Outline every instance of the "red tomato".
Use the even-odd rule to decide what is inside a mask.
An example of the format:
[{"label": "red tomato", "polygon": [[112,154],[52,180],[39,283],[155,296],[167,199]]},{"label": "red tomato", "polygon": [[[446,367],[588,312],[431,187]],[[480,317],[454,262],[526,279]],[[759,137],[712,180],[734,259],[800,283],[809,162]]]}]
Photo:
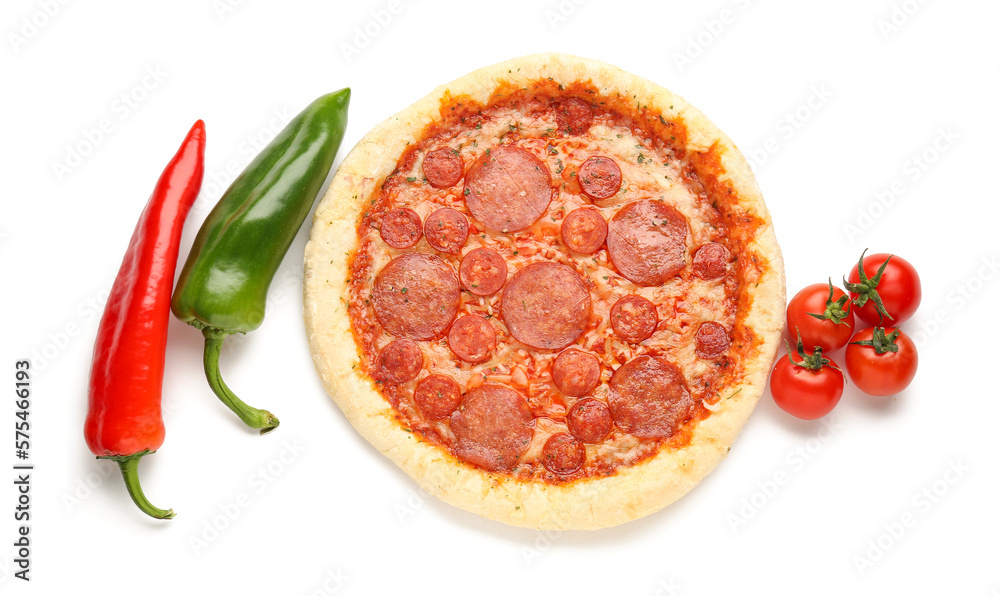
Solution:
[{"label": "red tomato", "polygon": [[811,348],[818,346],[825,352],[831,352],[839,349],[845,345],[854,333],[855,327],[855,318],[852,312],[852,305],[844,291],[832,286],[832,283],[824,284],[819,283],[808,286],[797,293],[790,301],[786,313],[786,319],[789,332],[794,334],[797,330],[801,335],[804,345]]},{"label": "red tomato", "polygon": [[817,353],[803,357],[801,340],[798,357],[790,356],[797,362],[820,367],[815,370],[794,364],[786,357],[779,360],[773,369],[770,380],[770,387],[773,399],[780,408],[796,417],[808,420],[817,419],[829,413],[838,403],[842,395],[844,387],[844,376],[837,364]]},{"label": "red tomato", "polygon": [[[920,303],[922,294],[919,277],[914,267],[908,262],[899,256],[880,253],[861,257],[861,262],[864,273],[864,280],[859,274],[857,265],[848,275],[845,284],[856,307],[853,312],[863,321],[871,326],[892,324],[898,326],[913,315]],[[877,310],[877,304],[880,300],[888,316],[882,320]],[[884,263],[885,268],[880,278],[877,273]],[[858,306],[859,300],[864,300],[864,305]]]},{"label": "red tomato", "polygon": [[[852,381],[862,392],[875,396],[887,396],[901,392],[910,384],[915,375],[918,362],[916,347],[910,338],[897,329],[890,327],[882,331],[883,337],[877,341],[874,337],[880,328],[869,328],[859,331],[852,339],[845,352],[846,367]],[[853,342],[871,342],[876,345],[864,345]],[[891,351],[892,344],[897,351]]]}]

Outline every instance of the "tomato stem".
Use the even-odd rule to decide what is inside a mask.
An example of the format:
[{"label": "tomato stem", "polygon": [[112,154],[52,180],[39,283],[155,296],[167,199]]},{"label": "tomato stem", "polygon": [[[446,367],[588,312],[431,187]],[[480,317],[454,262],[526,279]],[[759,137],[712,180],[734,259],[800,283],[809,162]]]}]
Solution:
[{"label": "tomato stem", "polygon": [[845,308],[848,298],[846,294],[835,302],[833,301],[834,287],[832,284],[832,278],[828,278],[829,294],[826,304],[825,309],[823,313],[805,313],[819,320],[829,320],[836,324],[843,324],[849,326],[849,324],[846,320],[850,314],[850,308]]},{"label": "tomato stem", "polygon": [[849,283],[845,277],[843,281],[844,287],[850,292],[858,295],[853,301],[856,307],[861,308],[870,300],[874,303],[875,309],[879,316],[879,322],[882,323],[885,317],[893,319],[886,310],[879,294],[877,288],[885,269],[893,255],[889,255],[879,268],[874,276],[868,279],[863,267],[864,256],[867,251],[865,248],[858,262],[859,283]]},{"label": "tomato stem", "polygon": [[811,354],[806,354],[801,334],[796,327],[797,338],[796,351],[801,360],[797,362],[792,357],[792,351],[787,341],[785,343],[788,350],[788,358],[791,364],[812,371],[818,371],[825,366],[838,371],[847,381],[843,371],[837,366],[832,364],[831,360],[823,356],[821,346],[815,346]]},{"label": "tomato stem", "polygon": [[851,344],[858,345],[869,346],[873,348],[876,354],[884,354],[890,352],[894,353],[898,352],[898,346],[895,340],[902,334],[898,329],[894,329],[892,333],[886,335],[884,327],[876,326],[873,330],[871,340],[856,341]]}]

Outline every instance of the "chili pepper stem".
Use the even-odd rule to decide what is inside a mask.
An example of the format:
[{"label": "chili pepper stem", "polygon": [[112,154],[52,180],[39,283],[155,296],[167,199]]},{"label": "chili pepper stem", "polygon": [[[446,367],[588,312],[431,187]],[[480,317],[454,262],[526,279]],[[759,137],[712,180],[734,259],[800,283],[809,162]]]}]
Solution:
[{"label": "chili pepper stem", "polygon": [[202,330],[205,338],[204,367],[208,382],[217,397],[249,427],[255,429],[260,429],[260,434],[265,434],[275,429],[279,424],[279,419],[269,412],[249,406],[234,394],[223,381],[219,368],[219,359],[224,338],[229,334],[216,329],[206,328]]},{"label": "chili pepper stem", "polygon": [[145,450],[132,455],[122,456],[99,456],[98,459],[110,459],[117,462],[121,471],[128,493],[133,501],[142,512],[156,519],[172,519],[175,515],[172,509],[166,510],[155,507],[145,496],[140,486],[137,468],[139,459],[143,456],[153,452],[149,450]]}]

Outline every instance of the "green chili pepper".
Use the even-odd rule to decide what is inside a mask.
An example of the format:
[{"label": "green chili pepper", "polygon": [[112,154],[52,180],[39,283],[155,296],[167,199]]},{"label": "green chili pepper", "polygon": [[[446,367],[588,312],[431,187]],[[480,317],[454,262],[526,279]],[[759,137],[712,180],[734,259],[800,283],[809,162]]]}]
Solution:
[{"label": "green chili pepper", "polygon": [[205,338],[204,363],[206,377],[215,394],[249,426],[264,433],[274,429],[280,421],[269,412],[248,406],[225,385],[219,371],[219,355],[224,338],[230,334],[252,331],[261,325],[264,316],[267,291],[279,265],[307,215],[330,169],[346,128],[350,89],[345,89],[318,98],[292,120],[260,153],[234,181],[205,220],[196,237],[173,294],[171,308],[177,318],[201,330]]}]

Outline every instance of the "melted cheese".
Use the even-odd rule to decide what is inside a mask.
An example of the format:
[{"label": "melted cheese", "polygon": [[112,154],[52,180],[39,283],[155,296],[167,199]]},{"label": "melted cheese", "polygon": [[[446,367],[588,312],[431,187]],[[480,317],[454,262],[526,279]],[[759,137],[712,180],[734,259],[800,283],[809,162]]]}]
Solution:
[{"label": "melted cheese", "polygon": [[[693,394],[711,410],[718,397],[698,390],[704,378],[719,375],[714,364],[696,357],[693,337],[702,321],[716,321],[731,331],[735,317],[735,299],[724,280],[704,281],[691,275],[691,259],[695,249],[706,242],[725,241],[721,231],[713,227],[712,207],[684,179],[681,165],[657,151],[649,140],[636,136],[627,125],[599,116],[586,134],[567,138],[557,134],[553,110],[544,110],[527,117],[508,108],[495,108],[476,126],[463,127],[437,135],[418,147],[409,166],[387,181],[373,213],[408,206],[424,220],[432,211],[445,206],[459,210],[470,219],[470,234],[461,254],[483,246],[497,250],[507,261],[509,277],[533,261],[552,260],[572,266],[589,285],[593,311],[587,328],[575,345],[598,355],[602,365],[601,383],[593,395],[606,402],[610,375],[625,362],[643,354],[665,356],[680,367]],[[529,150],[546,164],[558,191],[542,217],[528,228],[508,235],[483,229],[464,206],[462,182],[448,190],[431,188],[422,174],[423,155],[444,145],[459,152],[466,168],[489,149],[509,141]],[[639,287],[615,271],[605,246],[592,255],[571,254],[562,244],[559,225],[567,213],[582,206],[598,208],[608,221],[623,205],[642,199],[661,199],[679,210],[689,222],[687,266],[679,276],[658,287]],[[492,357],[482,364],[471,365],[454,357],[445,338],[420,343],[425,356],[425,367],[418,378],[437,372],[452,376],[465,391],[488,381],[514,385],[526,398],[536,417],[534,436],[515,474],[544,475],[538,459],[545,441],[555,432],[567,432],[563,416],[575,400],[560,393],[551,382],[551,365],[558,353],[530,349],[511,337],[498,313],[501,292],[482,298],[463,291],[458,315],[477,314],[486,317],[497,330],[497,345]],[[609,323],[609,311],[617,299],[633,292],[656,303],[660,323],[651,338],[633,346],[616,337]],[[605,474],[644,457],[657,448],[658,442],[641,441],[616,429],[602,445],[587,445],[587,463],[580,474]],[[575,174],[583,162],[592,155],[611,157],[620,166],[623,182],[618,194],[595,203],[581,193]],[[382,243],[374,224],[360,231],[371,258],[368,278],[361,283],[357,296],[369,296],[374,275],[396,255],[416,251],[439,255],[457,272],[462,255],[438,254],[423,237],[412,249],[396,250]],[[425,422],[411,401],[416,379],[394,389],[390,399],[410,426],[447,445],[453,438],[446,422]],[[369,359],[394,338],[383,329],[363,351]],[[375,321],[371,305],[363,308],[363,317]]]}]

